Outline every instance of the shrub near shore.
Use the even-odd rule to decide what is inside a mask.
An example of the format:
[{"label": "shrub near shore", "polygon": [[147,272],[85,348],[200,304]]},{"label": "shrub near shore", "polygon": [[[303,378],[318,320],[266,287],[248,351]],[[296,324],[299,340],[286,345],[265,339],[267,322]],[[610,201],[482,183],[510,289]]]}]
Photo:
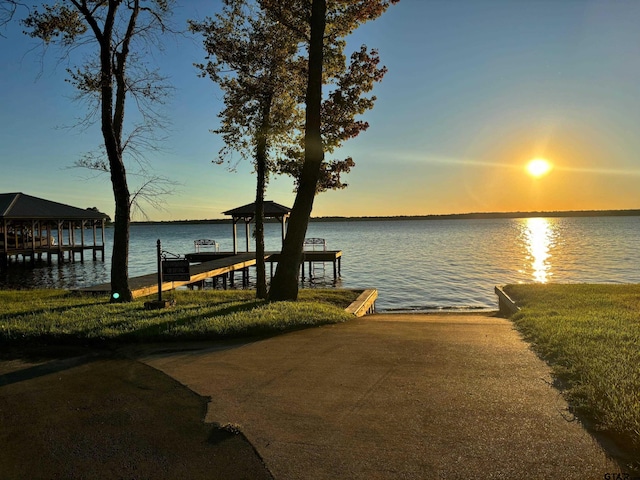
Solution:
[{"label": "shrub near shore", "polygon": [[0,345],[13,345],[36,344],[47,345],[64,344],[68,345],[106,342],[139,342],[219,339],[268,334],[310,326],[341,322],[353,318],[343,310],[359,295],[358,291],[330,289],[306,289],[300,291],[300,301],[271,303],[256,301],[254,292],[237,290],[221,291],[175,291],[165,296],[176,301],[175,307],[159,310],[144,310],[144,298],[131,303],[111,304],[101,298],[73,294],[59,290],[0,291],[0,303],[3,307],[0,316]]},{"label": "shrub near shore", "polygon": [[561,381],[562,387],[572,408],[597,430],[605,432],[630,450],[637,460],[640,456],[640,285],[509,285],[504,289],[522,308],[512,318],[517,328],[532,345],[534,350],[551,365],[555,376]]}]

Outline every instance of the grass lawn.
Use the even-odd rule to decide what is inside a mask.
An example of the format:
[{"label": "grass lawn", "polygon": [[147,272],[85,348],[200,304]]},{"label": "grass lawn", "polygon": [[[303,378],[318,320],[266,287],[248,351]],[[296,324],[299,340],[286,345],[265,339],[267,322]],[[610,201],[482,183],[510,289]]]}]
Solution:
[{"label": "grass lawn", "polygon": [[0,291],[0,345],[49,345],[53,344],[78,345],[107,342],[145,342],[175,340],[205,340],[269,334],[304,327],[345,321],[354,318],[343,310],[359,295],[359,291],[329,289],[305,289],[300,291],[299,301],[270,303],[255,300],[255,292],[238,290],[220,291],[176,291],[164,294],[166,299],[175,299],[177,305],[163,310],[145,310],[143,298],[127,304],[110,304],[103,298],[73,294],[59,290],[38,290]]},{"label": "grass lawn", "polygon": [[631,450],[636,459],[640,458],[640,285],[548,285],[508,285],[504,290],[522,309],[511,317],[517,328],[532,345],[535,351],[550,364],[564,391],[571,406],[598,431],[603,431]]}]

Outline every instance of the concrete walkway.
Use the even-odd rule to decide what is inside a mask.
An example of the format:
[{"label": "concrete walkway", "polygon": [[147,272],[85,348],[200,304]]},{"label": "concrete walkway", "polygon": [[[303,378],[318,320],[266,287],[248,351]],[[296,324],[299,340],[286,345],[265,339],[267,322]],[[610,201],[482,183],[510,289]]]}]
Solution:
[{"label": "concrete walkway", "polygon": [[508,320],[482,315],[375,315],[337,325],[300,331],[251,343],[183,352],[139,353],[142,361],[172,376],[198,394],[211,397],[206,421],[237,424],[257,450],[276,479],[514,479],[602,479],[606,473],[621,471],[567,410],[567,404],[552,386],[548,367],[528,349]]}]

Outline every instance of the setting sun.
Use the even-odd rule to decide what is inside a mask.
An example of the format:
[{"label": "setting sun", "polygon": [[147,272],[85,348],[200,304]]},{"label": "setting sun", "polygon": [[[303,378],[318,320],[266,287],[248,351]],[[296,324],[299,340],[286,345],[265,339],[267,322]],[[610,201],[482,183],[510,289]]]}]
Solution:
[{"label": "setting sun", "polygon": [[544,159],[538,158],[539,159],[534,159],[529,162],[526,167],[527,172],[532,176],[538,178],[550,172],[552,166],[550,162]]}]

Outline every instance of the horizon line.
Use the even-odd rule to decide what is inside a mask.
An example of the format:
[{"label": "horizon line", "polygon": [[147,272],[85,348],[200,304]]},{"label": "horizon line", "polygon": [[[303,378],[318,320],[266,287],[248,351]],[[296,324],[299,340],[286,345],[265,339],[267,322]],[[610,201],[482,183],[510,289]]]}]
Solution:
[{"label": "horizon line", "polygon": [[[310,217],[310,221],[353,220],[395,220],[428,219],[430,220],[464,218],[529,218],[537,216],[556,217],[616,216],[640,216],[640,208],[635,209],[597,209],[581,210],[533,211],[495,212],[479,212],[436,214],[392,215],[383,215],[345,216],[333,215]],[[147,220],[131,221],[132,224],[182,223],[217,223],[230,222],[232,218],[214,218],[210,219],[190,219],[168,220]]]}]

